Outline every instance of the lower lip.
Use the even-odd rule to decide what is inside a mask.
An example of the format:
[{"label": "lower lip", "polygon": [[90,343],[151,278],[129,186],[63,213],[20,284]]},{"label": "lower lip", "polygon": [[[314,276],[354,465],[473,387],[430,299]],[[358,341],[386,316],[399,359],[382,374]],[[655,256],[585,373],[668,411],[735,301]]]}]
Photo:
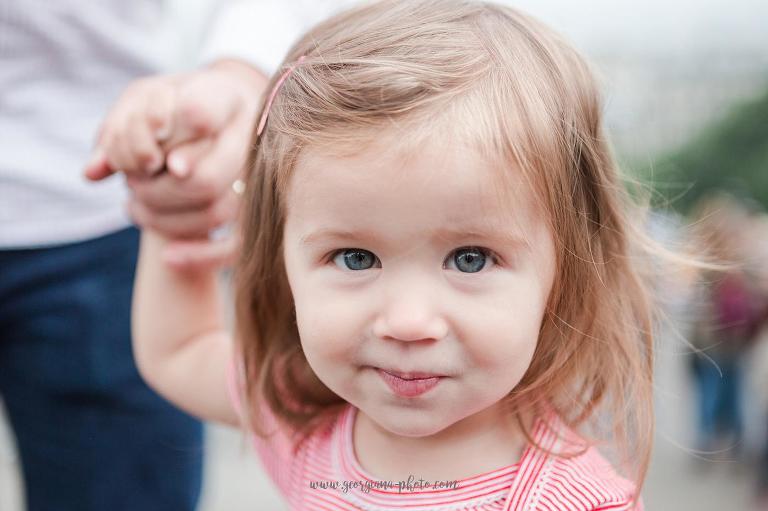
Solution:
[{"label": "lower lip", "polygon": [[415,379],[407,380],[396,376],[377,368],[377,372],[394,393],[402,397],[415,397],[425,393],[433,388],[438,384],[442,377],[435,377],[420,379]]}]

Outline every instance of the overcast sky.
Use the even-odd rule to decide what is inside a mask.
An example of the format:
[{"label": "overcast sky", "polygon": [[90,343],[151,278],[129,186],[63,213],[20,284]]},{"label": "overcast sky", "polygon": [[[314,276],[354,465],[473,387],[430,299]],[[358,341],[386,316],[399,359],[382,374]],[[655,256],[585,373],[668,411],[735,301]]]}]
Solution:
[{"label": "overcast sky", "polygon": [[569,36],[578,45],[591,52],[597,52],[618,46],[622,48],[653,53],[666,52],[674,54],[717,50],[768,53],[768,0],[645,0],[641,1],[619,0],[515,0],[507,3],[518,7],[538,17]]}]

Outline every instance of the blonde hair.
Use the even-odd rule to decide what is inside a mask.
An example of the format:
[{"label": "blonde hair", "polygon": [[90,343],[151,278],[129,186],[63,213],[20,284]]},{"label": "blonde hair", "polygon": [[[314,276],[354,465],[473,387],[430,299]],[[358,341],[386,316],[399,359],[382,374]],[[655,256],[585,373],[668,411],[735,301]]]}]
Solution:
[{"label": "blonde hair", "polygon": [[342,152],[372,141],[385,129],[407,134],[411,142],[440,131],[444,140],[466,143],[525,178],[546,216],[558,250],[556,275],[532,364],[508,399],[513,410],[547,405],[568,427],[585,430],[611,417],[604,436],[617,442],[635,464],[638,488],[647,470],[653,431],[652,400],[652,315],[645,284],[638,273],[641,245],[630,218],[632,211],[602,129],[600,96],[592,72],[577,51],[547,27],[516,10],[488,3],[457,0],[384,1],[346,11],[316,26],[294,45],[285,60],[284,70],[304,56],[278,91],[262,134],[254,137],[248,163],[243,228],[243,248],[236,274],[236,321],[245,369],[251,422],[259,424],[258,403],[266,403],[280,420],[305,437],[344,403],[313,374],[302,352],[281,250],[286,184],[302,151],[310,147]]}]

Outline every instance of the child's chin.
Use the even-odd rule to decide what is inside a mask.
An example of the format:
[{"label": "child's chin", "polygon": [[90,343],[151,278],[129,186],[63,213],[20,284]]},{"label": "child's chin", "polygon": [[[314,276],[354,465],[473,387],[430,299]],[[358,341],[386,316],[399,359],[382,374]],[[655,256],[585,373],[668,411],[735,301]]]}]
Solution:
[{"label": "child's chin", "polygon": [[380,409],[372,410],[373,414],[368,414],[381,427],[391,433],[400,436],[417,438],[430,436],[440,432],[451,425],[445,419],[422,409],[399,409],[393,410],[389,407]]}]

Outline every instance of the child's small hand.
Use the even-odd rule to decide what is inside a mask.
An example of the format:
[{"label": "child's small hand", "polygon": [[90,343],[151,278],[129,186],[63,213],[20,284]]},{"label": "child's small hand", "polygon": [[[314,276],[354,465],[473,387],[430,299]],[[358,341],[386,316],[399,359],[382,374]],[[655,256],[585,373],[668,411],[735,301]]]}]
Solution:
[{"label": "child's small hand", "polygon": [[167,256],[169,263],[182,266],[209,262],[217,263],[232,256],[222,254],[233,242],[206,242],[209,232],[233,219],[238,208],[236,195],[230,187],[240,174],[258,104],[266,79],[252,67],[235,61],[222,61],[206,69],[183,75],[166,75],[142,79],[129,86],[108,114],[102,126],[94,155],[85,170],[86,178],[99,181],[117,172],[125,173],[134,195],[128,205],[129,212],[137,224],[157,231],[170,239],[198,239],[197,243],[171,244],[175,257]]}]

